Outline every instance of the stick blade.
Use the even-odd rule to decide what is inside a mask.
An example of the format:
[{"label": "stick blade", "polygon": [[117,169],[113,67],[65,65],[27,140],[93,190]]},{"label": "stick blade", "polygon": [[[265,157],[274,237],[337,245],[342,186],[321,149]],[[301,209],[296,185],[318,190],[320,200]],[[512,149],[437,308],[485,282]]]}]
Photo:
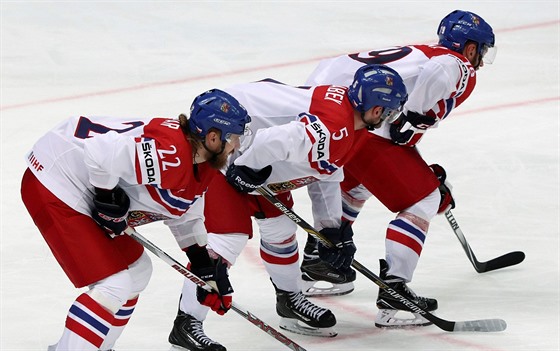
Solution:
[{"label": "stick blade", "polygon": [[507,328],[507,324],[504,320],[500,319],[486,319],[482,320],[475,320],[469,321],[455,322],[453,332],[498,332],[503,331]]},{"label": "stick blade", "polygon": [[511,252],[504,255],[491,260],[485,263],[484,267],[480,272],[486,272],[511,266],[521,263],[525,258],[524,252],[518,251],[514,251],[516,252]]}]

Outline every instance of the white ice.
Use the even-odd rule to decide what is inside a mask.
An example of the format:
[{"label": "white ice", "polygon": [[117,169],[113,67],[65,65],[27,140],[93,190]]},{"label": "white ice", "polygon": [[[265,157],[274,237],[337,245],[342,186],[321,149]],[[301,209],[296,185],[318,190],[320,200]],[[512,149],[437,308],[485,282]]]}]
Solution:
[{"label": "white ice", "polygon": [[[486,318],[504,318],[509,328],[501,333],[447,333],[434,326],[419,329],[386,331],[374,328],[376,285],[358,274],[355,292],[344,297],[316,299],[317,303],[331,308],[338,318],[337,338],[314,338],[283,332],[308,350],[464,350],[468,351],[559,350],[559,338],[559,31],[559,1],[292,1],[160,1],[1,1],[1,257],[1,350],[44,350],[60,336],[68,307],[79,293],[64,276],[19,199],[19,182],[25,167],[24,156],[37,138],[62,119],[78,114],[103,114],[119,116],[174,116],[187,111],[193,98],[206,89],[270,77],[294,85],[302,84],[321,58],[393,45],[434,42],[438,20],[456,8],[471,10],[491,22],[497,37],[498,55],[494,64],[480,69],[475,93],[437,129],[425,136],[420,147],[426,160],[446,166],[457,203],[455,216],[479,260],[484,261],[511,251],[523,250],[528,258],[520,265],[484,274],[476,273],[443,216],[434,219],[412,286],[420,294],[439,298],[439,317],[457,321]],[[168,350],[167,338],[176,312],[182,277],[154,256],[154,275],[116,349],[121,350]],[[273,290],[259,258],[257,232],[231,273],[236,303],[278,329]],[[206,333],[232,350],[284,350],[288,349],[232,311],[225,316],[210,315],[205,324]],[[385,224],[394,216],[375,200],[369,202],[355,225],[358,260],[375,272],[384,253]],[[151,224],[138,230],[179,260],[186,261],[163,224]],[[311,221],[310,206],[305,191],[296,191],[296,212]],[[306,233],[299,231],[300,244]]]}]

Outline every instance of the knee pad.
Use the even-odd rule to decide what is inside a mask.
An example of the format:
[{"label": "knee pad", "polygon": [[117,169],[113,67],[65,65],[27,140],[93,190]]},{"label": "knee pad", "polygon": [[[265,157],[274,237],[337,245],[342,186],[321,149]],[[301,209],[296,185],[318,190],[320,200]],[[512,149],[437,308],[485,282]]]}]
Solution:
[{"label": "knee pad", "polygon": [[296,233],[297,229],[297,225],[290,219],[286,215],[282,215],[277,217],[262,219],[257,219],[256,221],[259,226],[259,230],[262,241],[269,243],[280,243],[284,242],[292,237]]},{"label": "knee pad", "polygon": [[359,185],[351,189],[346,190],[342,190],[342,194],[347,197],[351,199],[354,201],[363,203],[369,199],[372,195],[370,191],[365,188],[362,184]]},{"label": "knee pad", "polygon": [[425,221],[430,222],[433,217],[438,213],[441,197],[440,191],[436,188],[433,192],[415,204],[401,212],[411,214]]},{"label": "knee pad", "polygon": [[357,217],[361,211],[365,203],[372,195],[363,185],[359,185],[349,190],[340,189],[341,190],[343,217],[344,220],[352,222],[356,221]]},{"label": "knee pad", "polygon": [[139,259],[130,265],[128,270],[131,276],[132,280],[132,286],[130,298],[134,297],[138,295],[145,289],[148,284],[152,274],[153,268],[151,260],[147,253],[143,252]]},{"label": "knee pad", "polygon": [[207,248],[211,257],[215,259],[220,256],[225,260],[229,267],[235,263],[238,256],[246,245],[248,240],[248,235],[239,233],[237,234],[222,234],[208,233],[208,243]]},{"label": "knee pad", "polygon": [[261,235],[260,252],[261,257],[265,263],[281,265],[287,265],[297,263],[299,259],[299,255],[298,244],[296,236],[297,225],[287,217],[283,215],[282,216],[260,220],[258,222]]},{"label": "knee pad", "polygon": [[128,270],[123,270],[93,284],[89,286],[90,290],[86,293],[93,299],[108,310],[114,314],[124,305],[131,295],[133,282],[132,277]]},{"label": "knee pad", "polygon": [[152,266],[151,261],[147,254],[144,252],[139,259],[129,266],[129,269],[121,271],[95,283],[89,286],[90,290],[86,293],[101,305],[113,313],[115,313],[130,299],[136,296],[145,289],[151,276],[152,270]]}]

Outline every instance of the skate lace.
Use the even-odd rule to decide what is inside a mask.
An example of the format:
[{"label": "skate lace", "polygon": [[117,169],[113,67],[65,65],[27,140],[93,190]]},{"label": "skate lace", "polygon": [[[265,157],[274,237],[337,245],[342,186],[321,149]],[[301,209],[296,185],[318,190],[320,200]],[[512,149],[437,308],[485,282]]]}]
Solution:
[{"label": "skate lace", "polygon": [[407,286],[407,284],[403,282],[402,284],[403,288],[412,298],[412,300],[413,300],[418,303],[426,303],[428,302],[428,298],[420,296],[419,296]]},{"label": "skate lace", "polygon": [[214,341],[212,340],[204,334],[204,331],[202,326],[202,322],[195,319],[192,319],[189,324],[190,329],[189,331],[193,336],[196,340],[198,342],[202,344],[206,344],[209,345],[214,343]]},{"label": "skate lace", "polygon": [[408,294],[414,299],[418,299],[419,298],[414,291],[412,291],[403,281],[402,286],[403,290]]},{"label": "skate lace", "polygon": [[290,300],[294,306],[299,312],[311,317],[317,319],[324,314],[327,310],[323,308],[317,306],[312,303],[308,300],[306,298],[300,291],[296,293],[290,293]]},{"label": "skate lace", "polygon": [[408,286],[401,278],[399,278],[392,276],[383,276],[382,279],[384,279],[386,283],[393,287],[396,291],[401,290],[409,296],[412,300],[421,301],[426,301],[427,299],[423,297],[419,296],[411,289]]}]

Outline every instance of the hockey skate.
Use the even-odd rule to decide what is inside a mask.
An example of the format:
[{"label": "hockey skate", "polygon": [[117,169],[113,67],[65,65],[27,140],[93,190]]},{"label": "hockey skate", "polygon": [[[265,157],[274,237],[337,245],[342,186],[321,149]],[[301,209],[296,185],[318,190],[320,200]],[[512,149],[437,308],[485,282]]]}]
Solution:
[{"label": "hockey skate", "polygon": [[317,247],[317,240],[309,235],[304,251],[304,256],[301,267],[303,284],[303,293],[307,296],[335,296],[348,294],[354,290],[354,286],[353,282],[356,278],[356,272],[351,268],[345,271],[335,269],[330,265],[319,258]]},{"label": "hockey skate", "polygon": [[226,348],[220,344],[212,340],[205,335],[202,324],[203,323],[192,316],[181,311],[179,311],[174,323],[173,328],[169,336],[168,341],[173,345],[172,349],[178,350],[201,351],[226,351]]},{"label": "hockey skate", "polygon": [[[377,306],[379,310],[375,320],[375,326],[381,328],[397,328],[419,326],[425,326],[433,324],[417,313],[413,313],[401,302],[382,289],[379,289],[377,301]],[[417,296],[406,284],[403,279],[395,276],[387,275],[388,265],[384,259],[380,259],[380,278],[386,282],[388,286],[398,293],[427,311],[434,311],[439,307],[436,299]],[[403,313],[412,314],[413,318],[404,318],[397,316],[397,313]]]},{"label": "hockey skate", "polygon": [[308,301],[302,292],[290,292],[278,289],[275,285],[277,302],[276,306],[276,310],[281,319],[279,328],[300,334],[314,336],[333,337],[337,335],[336,331],[332,328],[336,323],[336,319],[330,310],[319,307]]}]

